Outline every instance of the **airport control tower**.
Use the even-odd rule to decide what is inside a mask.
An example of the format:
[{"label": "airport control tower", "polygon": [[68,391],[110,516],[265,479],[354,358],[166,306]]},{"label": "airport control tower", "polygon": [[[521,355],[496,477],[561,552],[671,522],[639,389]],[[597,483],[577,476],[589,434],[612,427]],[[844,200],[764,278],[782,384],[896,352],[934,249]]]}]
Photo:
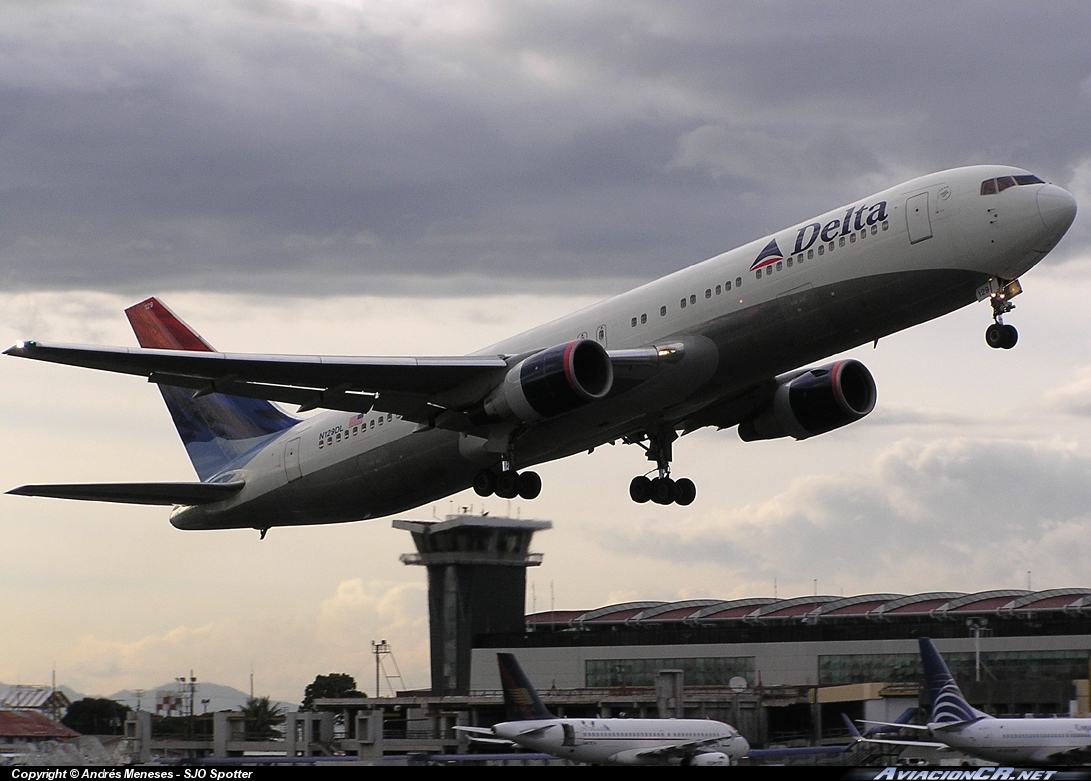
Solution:
[{"label": "airport control tower", "polygon": [[474,635],[524,632],[525,613],[526,567],[541,565],[542,555],[528,552],[534,532],[552,527],[552,522],[484,516],[450,515],[443,521],[394,520],[393,527],[411,532],[418,553],[402,555],[403,564],[427,566],[428,583],[432,696],[469,695],[472,645]]}]

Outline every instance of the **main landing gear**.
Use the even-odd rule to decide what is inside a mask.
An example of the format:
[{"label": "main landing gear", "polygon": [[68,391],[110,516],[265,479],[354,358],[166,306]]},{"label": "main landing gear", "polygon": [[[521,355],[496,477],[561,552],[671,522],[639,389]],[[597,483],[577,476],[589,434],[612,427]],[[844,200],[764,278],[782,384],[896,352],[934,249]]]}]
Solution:
[{"label": "main landing gear", "polygon": [[639,445],[646,451],[648,459],[657,463],[657,476],[651,479],[646,475],[637,476],[631,481],[629,491],[631,499],[638,503],[645,503],[650,500],[658,504],[667,505],[674,503],[683,506],[691,504],[696,496],[696,487],[692,480],[685,478],[675,480],[670,477],[670,462],[672,458],[672,443],[678,436],[673,428],[661,428],[656,434],[648,436],[648,445],[638,440],[626,440],[630,443]]},{"label": "main landing gear", "polygon": [[479,496],[486,497],[494,494],[500,498],[509,499],[519,497],[525,500],[531,500],[537,498],[541,492],[542,482],[540,476],[534,471],[517,472],[512,466],[510,461],[505,460],[502,470],[498,472],[491,469],[482,469],[474,476],[473,489]]},{"label": "main landing gear", "polygon": [[994,323],[988,327],[985,333],[985,340],[989,347],[996,349],[1012,349],[1018,341],[1018,332],[1014,326],[1004,324],[1003,315],[1013,310],[1016,306],[1008,299],[1022,291],[1018,281],[1013,281],[991,297]]}]

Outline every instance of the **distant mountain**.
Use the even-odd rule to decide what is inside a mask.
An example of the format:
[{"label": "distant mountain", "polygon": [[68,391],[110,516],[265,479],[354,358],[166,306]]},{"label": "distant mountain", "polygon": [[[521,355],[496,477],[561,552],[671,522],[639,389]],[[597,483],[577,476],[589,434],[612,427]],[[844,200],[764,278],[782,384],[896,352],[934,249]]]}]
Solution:
[{"label": "distant mountain", "polygon": [[[249,698],[249,694],[232,687],[206,682],[198,682],[193,697],[193,706],[195,714],[210,713],[222,710],[238,710],[244,706]],[[174,715],[179,715],[177,708],[184,704],[188,709],[188,693],[184,695],[180,692],[179,684],[173,681],[157,687],[146,689],[139,698],[140,709],[155,712],[167,715],[167,709],[174,706]],[[138,704],[138,697],[133,690],[121,690],[108,697],[135,710]],[[272,701],[284,712],[298,710],[298,703]]]},{"label": "distant mountain", "polygon": [[[232,687],[206,682],[197,682],[193,700],[194,712],[198,715],[206,712],[211,713],[221,710],[238,710],[245,705],[250,695]],[[178,683],[173,681],[157,687],[146,689],[139,698],[140,709],[155,713],[157,703],[161,703],[168,698],[173,698],[176,707],[181,702]],[[133,690],[122,690],[106,697],[124,704],[135,710],[138,704],[138,697]],[[96,697],[100,695],[86,695],[61,684],[56,690],[63,692],[73,703],[89,696]],[[298,703],[273,701],[284,712],[298,710]],[[10,687],[0,682],[0,702]],[[162,707],[160,713],[167,715]],[[178,715],[177,709],[173,715]]]}]

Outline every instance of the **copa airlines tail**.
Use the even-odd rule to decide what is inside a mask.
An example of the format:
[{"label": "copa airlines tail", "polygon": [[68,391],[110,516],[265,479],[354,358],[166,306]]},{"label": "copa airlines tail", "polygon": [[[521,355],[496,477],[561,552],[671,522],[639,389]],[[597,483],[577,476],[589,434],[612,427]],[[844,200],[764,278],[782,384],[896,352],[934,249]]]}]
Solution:
[{"label": "copa airlines tail", "polygon": [[972,707],[966,700],[931,639],[927,638],[919,638],[919,646],[928,700],[931,710],[931,722],[940,725],[953,725],[970,723],[982,718],[990,718],[987,714]]},{"label": "copa airlines tail", "polygon": [[509,721],[497,724],[491,728],[458,726],[456,730],[468,733],[472,740],[493,744],[504,742],[572,761],[599,764],[724,766],[744,756],[749,750],[749,743],[732,727],[719,721],[700,719],[591,719],[557,718],[549,713],[513,654],[498,653],[498,664]]},{"label": "copa airlines tail", "polygon": [[[985,342],[992,348],[1011,349],[1018,338],[1009,316],[1024,275],[1058,244],[1076,216],[1073,196],[1022,169],[997,165],[960,168],[930,174],[867,196],[466,356],[405,357],[254,355],[217,352],[154,297],[126,310],[141,347],[96,347],[23,341],[5,351],[8,355],[141,376],[159,386],[201,483],[25,485],[10,492],[25,495],[175,505],[170,522],[180,529],[258,528],[364,520],[402,512],[471,487],[481,496],[535,499],[543,482],[529,467],[615,442],[638,445],[650,463],[628,485],[633,501],[688,505],[697,498],[695,483],[671,472],[678,437],[703,427],[736,428],[741,440],[817,437],[865,418],[877,404],[877,385],[866,367],[856,359],[820,363],[830,356],[978,302],[987,302]],[[323,412],[303,419],[292,418],[271,401]]]},{"label": "copa airlines tail", "polygon": [[926,688],[931,714],[927,725],[878,723],[884,726],[925,733],[935,742],[876,738],[861,736],[859,740],[866,743],[954,749],[969,755],[1000,763],[1017,763],[1082,764],[1091,759],[1091,718],[996,718],[971,706],[962,693],[932,641],[927,638],[919,638],[919,645]]}]

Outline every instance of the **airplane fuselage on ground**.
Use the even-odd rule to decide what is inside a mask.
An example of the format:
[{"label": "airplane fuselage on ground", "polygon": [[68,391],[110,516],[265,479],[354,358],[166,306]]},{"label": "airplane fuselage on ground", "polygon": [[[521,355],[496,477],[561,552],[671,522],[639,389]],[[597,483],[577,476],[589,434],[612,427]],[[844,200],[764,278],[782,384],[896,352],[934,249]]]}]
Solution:
[{"label": "airplane fuselage on ground", "polygon": [[989,718],[957,728],[938,724],[929,724],[932,737],[963,753],[1000,763],[1085,763],[1091,752],[1091,718]]},{"label": "airplane fuselage on ground", "polygon": [[[484,476],[485,494],[494,490],[495,476],[616,441],[646,441],[664,486],[669,480],[670,443],[676,430],[737,426],[744,439],[790,435],[800,439],[861,418],[874,406],[874,384],[865,368],[854,362],[818,370],[815,382],[845,370],[846,386],[831,393],[849,417],[801,427],[796,414],[785,414],[786,372],[934,318],[981,299],[992,298],[999,329],[1010,282],[1038,263],[1060,240],[1075,216],[1075,202],[1067,192],[1010,166],[974,166],[928,175],[845,205],[466,356],[464,360],[498,358],[496,368],[440,389],[413,398],[357,383],[349,390],[377,393],[371,411],[327,411],[255,440],[235,460],[201,480],[245,485],[226,499],[175,508],[170,521],[180,529],[256,527],[351,521],[401,512],[468,488]],[[556,366],[570,358],[565,346],[576,346],[592,380],[579,397],[556,402],[545,384],[520,386],[517,368],[536,353],[553,349]],[[150,369],[115,368],[71,358],[50,357],[34,343],[20,343],[8,353],[148,376]],[[347,386],[329,381],[321,398],[342,398]],[[223,386],[239,381],[237,372],[222,378],[203,373]],[[161,374],[153,382],[190,382]],[[673,486],[662,502],[676,500]]]},{"label": "airplane fuselage on ground", "polygon": [[[749,748],[747,741],[732,727],[717,721],[689,719],[543,719],[500,723],[493,727],[493,734],[527,748],[576,762],[600,764],[667,764],[667,758],[653,753],[688,744],[700,744],[702,753],[697,753],[688,760],[696,764],[729,764],[746,755]],[[672,759],[676,763],[684,760],[679,756]]]}]

